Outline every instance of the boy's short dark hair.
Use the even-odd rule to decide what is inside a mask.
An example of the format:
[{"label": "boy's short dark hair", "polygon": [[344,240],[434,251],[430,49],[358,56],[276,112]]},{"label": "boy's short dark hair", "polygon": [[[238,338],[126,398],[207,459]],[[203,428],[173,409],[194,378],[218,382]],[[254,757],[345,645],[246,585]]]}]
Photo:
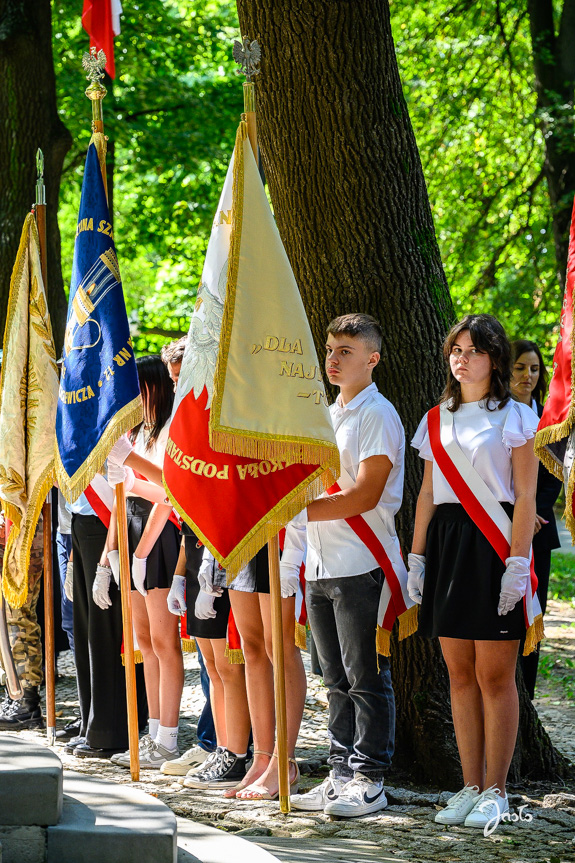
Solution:
[{"label": "boy's short dark hair", "polygon": [[361,313],[353,313],[340,316],[331,321],[327,328],[328,335],[346,335],[362,339],[371,350],[381,353],[382,339],[383,335],[381,326],[377,320],[370,315]]},{"label": "boy's short dark hair", "polygon": [[185,350],[187,339],[187,335],[175,341],[173,341],[162,347],[160,355],[163,362],[166,366],[170,363],[173,364],[177,364],[182,362]]}]

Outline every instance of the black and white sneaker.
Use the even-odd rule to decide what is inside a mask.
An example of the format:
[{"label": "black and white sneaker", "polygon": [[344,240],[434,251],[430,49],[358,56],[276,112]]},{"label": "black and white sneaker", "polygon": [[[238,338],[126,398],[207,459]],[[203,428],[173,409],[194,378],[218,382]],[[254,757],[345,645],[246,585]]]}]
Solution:
[{"label": "black and white sneaker", "polygon": [[336,799],[327,803],[324,809],[324,814],[346,817],[359,817],[387,807],[387,800],[384,790],[383,781],[373,781],[360,773],[356,773],[353,779],[347,782]]},{"label": "black and white sneaker", "polygon": [[349,780],[346,778],[336,777],[332,770],[321,784],[304,793],[291,795],[290,800],[292,808],[303,811],[324,811],[327,804],[336,800],[342,792]]},{"label": "black and white sneaker", "polygon": [[212,789],[233,787],[241,781],[246,775],[246,757],[241,758],[224,748],[218,748],[216,756],[210,764],[192,774],[186,776],[182,784],[186,787],[200,789]]}]

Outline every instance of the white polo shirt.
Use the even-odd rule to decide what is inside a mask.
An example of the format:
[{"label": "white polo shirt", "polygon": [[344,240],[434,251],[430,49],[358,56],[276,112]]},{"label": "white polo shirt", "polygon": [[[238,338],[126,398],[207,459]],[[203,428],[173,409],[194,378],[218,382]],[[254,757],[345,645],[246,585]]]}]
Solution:
[{"label": "white polo shirt", "polygon": [[[330,409],[342,465],[356,481],[360,463],[371,456],[386,455],[392,463],[392,468],[376,510],[383,519],[390,534],[395,535],[394,517],[401,505],[403,491],[405,438],[403,426],[395,408],[377,389],[373,382],[345,406],[341,406],[341,395]],[[343,519],[329,521],[309,522],[307,528],[306,580],[311,580],[359,575],[376,569],[379,565],[373,555]]]}]

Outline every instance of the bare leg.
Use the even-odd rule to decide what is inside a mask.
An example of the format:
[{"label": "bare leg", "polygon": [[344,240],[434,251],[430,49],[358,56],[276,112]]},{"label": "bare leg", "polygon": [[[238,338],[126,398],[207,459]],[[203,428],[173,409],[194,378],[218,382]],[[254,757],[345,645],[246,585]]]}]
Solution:
[{"label": "bare leg", "polygon": [[217,670],[213,648],[213,644],[220,640],[215,640],[203,638],[198,638],[197,641],[202,654],[208,675],[210,679],[210,699],[214,724],[216,735],[217,745],[227,747],[226,721],[225,706],[225,696],[223,682]]},{"label": "bare leg", "polygon": [[247,699],[245,679],[245,665],[230,663],[225,653],[226,639],[213,639],[211,643],[217,672],[223,684],[225,704],[225,721],[227,744],[227,748],[235,754],[243,754],[247,752],[251,724]]},{"label": "bare leg", "polygon": [[168,588],[156,588],[148,591],[145,601],[148,614],[152,647],[159,665],[159,693],[160,725],[175,728],[178,724],[184,678],[183,660],[178,629],[178,618],[169,612],[167,605]]},{"label": "bare leg", "polygon": [[254,760],[242,784],[248,784],[261,776],[269,764],[270,756],[262,753],[273,753],[275,734],[275,713],[273,683],[273,670],[266,651],[263,624],[260,612],[259,594],[230,590],[229,593],[235,621],[242,640],[242,647],[245,659],[245,670],[247,694],[254,742]]},{"label": "bare leg", "polygon": [[517,736],[519,713],[519,705],[515,677],[519,641],[476,641],[475,645],[476,653],[476,672],[483,699],[484,713],[486,760],[485,788],[496,786],[504,795],[507,775],[513,754]]},{"label": "bare leg", "polygon": [[[282,599],[282,616],[286,701],[288,757],[293,758],[295,754],[295,748],[303,714],[307,683],[300,651],[295,644],[295,597]],[[266,649],[270,663],[272,660],[271,613],[270,596],[266,594],[259,594],[261,614],[263,623]],[[267,769],[254,784],[266,790],[273,796],[278,792],[279,784],[277,758],[270,761]],[[258,799],[258,793],[255,789],[251,791],[247,790],[236,795],[242,799]],[[297,769],[295,765],[290,764],[290,782],[295,779]]]},{"label": "bare leg", "polygon": [[133,623],[138,643],[138,647],[142,654],[143,659],[145,683],[149,714],[150,718],[160,719],[160,668],[158,660],[152,646],[149,618],[145,599],[138,591],[132,590],[131,592]]},{"label": "bare leg", "polygon": [[481,791],[484,787],[485,771],[485,742],[483,702],[479,685],[476,675],[476,645],[480,643],[469,640],[442,637],[439,642],[449,671],[452,713],[458,748],[462,765],[464,783],[478,786]]}]

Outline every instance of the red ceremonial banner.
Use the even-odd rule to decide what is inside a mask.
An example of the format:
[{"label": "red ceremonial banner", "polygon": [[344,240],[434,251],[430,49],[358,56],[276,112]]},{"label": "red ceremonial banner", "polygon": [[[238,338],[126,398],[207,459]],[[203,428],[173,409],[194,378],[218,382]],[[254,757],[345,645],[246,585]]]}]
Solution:
[{"label": "red ceremonial banner", "polygon": [[114,35],[112,16],[112,0],[84,0],[82,16],[82,26],[89,35],[90,39],[90,47],[94,47],[98,50],[103,50],[106,55],[106,70],[112,79],[115,78],[114,43]]}]

